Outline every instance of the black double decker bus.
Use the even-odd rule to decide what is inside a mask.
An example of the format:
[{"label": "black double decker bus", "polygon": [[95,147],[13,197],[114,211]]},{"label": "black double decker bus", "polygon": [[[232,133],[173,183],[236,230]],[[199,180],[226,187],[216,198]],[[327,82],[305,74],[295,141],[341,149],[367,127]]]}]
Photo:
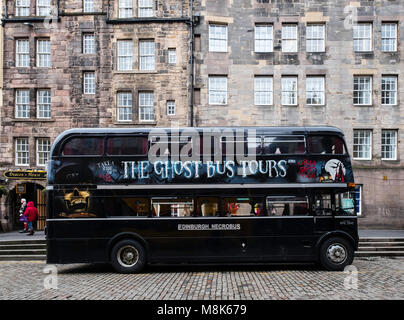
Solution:
[{"label": "black double decker bus", "polygon": [[354,197],[355,185],[350,159],[342,131],[333,127],[202,127],[198,128],[120,129],[72,129],[64,132],[54,141],[48,165],[47,198],[47,263],[111,263],[116,271],[126,273],[139,272],[146,264],[225,263],[318,262],[328,270],[340,270],[352,263],[358,244],[357,220]]}]

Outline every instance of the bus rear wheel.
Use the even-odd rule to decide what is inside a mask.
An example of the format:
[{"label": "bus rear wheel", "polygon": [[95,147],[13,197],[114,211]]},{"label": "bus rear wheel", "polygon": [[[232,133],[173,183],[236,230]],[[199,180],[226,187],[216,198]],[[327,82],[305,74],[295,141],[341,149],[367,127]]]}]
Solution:
[{"label": "bus rear wheel", "polygon": [[138,242],[134,240],[122,240],[116,244],[113,248],[111,252],[111,265],[117,272],[122,273],[139,273],[144,267],[146,263],[146,255],[144,247]]},{"label": "bus rear wheel", "polygon": [[352,246],[350,242],[340,237],[334,237],[324,241],[320,248],[320,262],[323,267],[327,270],[332,271],[343,271],[346,266],[352,264],[354,257],[354,251]]}]

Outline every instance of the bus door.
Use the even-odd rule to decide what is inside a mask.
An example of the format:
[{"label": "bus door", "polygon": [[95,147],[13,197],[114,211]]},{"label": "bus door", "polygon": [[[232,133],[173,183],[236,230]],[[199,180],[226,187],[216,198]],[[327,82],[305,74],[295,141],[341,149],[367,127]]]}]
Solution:
[{"label": "bus door", "polygon": [[329,191],[314,191],[312,206],[312,209],[314,216],[315,233],[321,233],[334,230],[335,228],[335,221],[334,217],[335,207],[335,203],[333,200],[333,192]]}]

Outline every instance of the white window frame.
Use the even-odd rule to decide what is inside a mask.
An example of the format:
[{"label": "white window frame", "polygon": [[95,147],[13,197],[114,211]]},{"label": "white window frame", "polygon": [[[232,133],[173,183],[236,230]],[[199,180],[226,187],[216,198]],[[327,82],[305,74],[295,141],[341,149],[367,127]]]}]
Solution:
[{"label": "white window frame", "polygon": [[46,17],[51,15],[51,0],[37,0],[36,3],[36,12],[37,16],[44,17]]},{"label": "white window frame", "polygon": [[325,45],[326,25],[324,24],[316,24],[312,23],[314,24],[307,24],[306,29],[306,51],[309,52],[325,52]]},{"label": "white window frame", "polygon": [[50,119],[51,117],[51,90],[49,89],[40,89],[38,90],[37,91],[37,104],[36,102],[37,110],[37,118],[40,119]]},{"label": "white window frame", "polygon": [[86,13],[93,13],[95,11],[94,4],[94,0],[83,0],[83,12]]},{"label": "white window frame", "polygon": [[169,48],[168,51],[168,63],[171,64],[175,64],[177,63],[176,54],[176,48]]},{"label": "white window frame", "polygon": [[154,0],[138,0],[138,17],[145,18],[154,16]]},{"label": "white window frame", "polygon": [[[37,138],[36,141],[36,165],[39,166],[44,167],[46,166],[49,159],[51,148],[50,138]],[[45,161],[40,161],[43,160]]]},{"label": "white window frame", "polygon": [[139,70],[146,71],[154,71],[155,69],[155,41],[153,40],[140,40],[139,43]]},{"label": "white window frame", "polygon": [[[390,129],[382,129],[381,136],[381,160],[388,161],[392,161],[397,160],[397,151],[398,143],[397,145],[398,137],[398,130]],[[387,153],[388,154],[394,155],[391,157],[386,157]],[[386,143],[387,141],[388,139],[390,143]],[[391,143],[391,140],[395,141],[393,142],[395,143]],[[388,136],[385,135],[388,134]]]},{"label": "white window frame", "polygon": [[[373,86],[373,80],[372,76],[364,75],[360,75],[362,76],[354,76],[353,83],[353,103],[354,105],[363,106],[368,106],[372,105],[373,97],[372,98]],[[369,80],[369,88],[367,91],[366,87],[367,83],[364,81],[362,81],[366,79]],[[358,87],[358,89],[355,89],[355,83]],[[369,96],[364,96],[362,95],[366,94]],[[362,104],[359,100],[363,100]],[[357,99],[356,103],[355,99]]]},{"label": "white window frame", "polygon": [[209,76],[209,105],[227,105],[227,92],[228,94],[227,85],[227,76]]},{"label": "white window frame", "polygon": [[173,100],[168,100],[167,103],[167,115],[170,116],[174,116],[175,114],[175,101]]},{"label": "white window frame", "polygon": [[30,91],[27,89],[17,89],[15,93],[15,118],[22,119],[26,119],[30,118]]},{"label": "white window frame", "polygon": [[30,67],[30,46],[29,39],[17,39],[16,42],[16,67]]},{"label": "white window frame", "polygon": [[[307,105],[311,105],[318,106],[325,105],[325,76],[307,76],[306,79],[306,103]],[[314,98],[313,94],[318,94],[319,96],[319,103],[313,103]],[[319,81],[322,83],[310,83],[313,81]],[[307,102],[310,98],[311,102]]]},{"label": "white window frame", "polygon": [[30,16],[30,0],[16,0],[16,16],[21,17],[25,17]]},{"label": "white window frame", "polygon": [[[353,159],[356,160],[372,160],[372,140],[373,134],[372,130],[366,129],[354,129],[353,134]],[[369,150],[364,151],[360,148],[364,148],[364,147]],[[365,156],[360,157],[360,153],[364,154]],[[357,132],[359,136],[354,137]],[[370,142],[367,145],[366,142]],[[357,140],[356,144],[355,140]],[[365,155],[368,154],[368,156]]]},{"label": "white window frame", "polygon": [[[388,105],[392,106],[397,105],[398,97],[397,98],[398,90],[398,77],[393,75],[383,75],[381,81],[381,104],[384,105]],[[384,103],[388,100],[393,100],[392,103]],[[388,86],[388,90],[386,90],[386,86]]]},{"label": "white window frame", "polygon": [[[356,195],[358,191],[359,193],[359,203],[360,203],[359,207],[359,211],[357,213],[358,216],[360,216],[362,215],[363,197],[363,185],[356,184],[355,193],[355,205],[357,209],[356,199]],[[356,189],[357,187],[358,189],[358,190]]]},{"label": "white window frame", "polygon": [[255,76],[254,79],[254,104],[257,105],[273,105],[273,76]]},{"label": "white window frame", "polygon": [[46,68],[50,68],[51,66],[51,43],[50,39],[37,39],[36,43],[38,44],[36,45],[37,51],[37,56],[36,54],[37,61],[36,66],[39,67]]},{"label": "white window frame", "polygon": [[223,24],[209,24],[209,52],[227,52],[228,48],[227,49],[228,43],[228,26]]},{"label": "white window frame", "polygon": [[131,122],[133,118],[133,96],[132,92],[127,92],[123,91],[117,93],[117,121],[120,122]]},{"label": "white window frame", "polygon": [[132,18],[133,16],[133,0],[119,0],[118,5],[118,17],[121,18]]},{"label": "white window frame", "polygon": [[[282,105],[287,106],[294,106],[298,105],[298,77],[296,76],[282,76]],[[295,84],[295,89],[291,91],[290,85],[293,81]],[[293,94],[293,96],[290,95]]]},{"label": "white window frame", "polygon": [[[284,23],[286,24],[282,24],[282,52],[289,53],[293,53],[298,52],[298,24],[296,23]],[[293,44],[293,46],[290,45]]]},{"label": "white window frame", "polygon": [[256,25],[255,26],[254,35],[255,39],[254,44],[254,49],[256,53],[264,53],[273,52],[273,25],[271,24],[258,24]]},{"label": "white window frame", "polygon": [[117,70],[120,71],[132,71],[133,69],[133,42],[132,40],[128,40],[124,39],[126,40],[118,40],[117,43]]},{"label": "white window frame", "polygon": [[[396,22],[382,22],[381,29],[381,51],[384,52],[395,52],[397,51],[398,39],[398,23]],[[383,28],[387,28],[385,27],[389,27],[388,33],[386,36],[386,31],[388,31]],[[391,44],[393,44],[392,48]]]},{"label": "white window frame", "polygon": [[29,160],[29,142],[28,138],[16,138],[15,141],[15,165],[18,166],[28,166],[30,165]]},{"label": "white window frame", "polygon": [[154,99],[154,92],[148,91],[139,91],[139,121],[142,122],[154,122],[155,120]]},{"label": "white window frame", "polygon": [[96,85],[95,72],[89,71],[83,73],[83,93],[86,94],[91,95],[96,94]]},{"label": "white window frame", "polygon": [[353,42],[354,52],[369,52],[373,51],[373,27],[372,23],[358,23],[353,26]]},{"label": "white window frame", "polygon": [[83,54],[95,54],[95,34],[93,33],[83,33]]}]

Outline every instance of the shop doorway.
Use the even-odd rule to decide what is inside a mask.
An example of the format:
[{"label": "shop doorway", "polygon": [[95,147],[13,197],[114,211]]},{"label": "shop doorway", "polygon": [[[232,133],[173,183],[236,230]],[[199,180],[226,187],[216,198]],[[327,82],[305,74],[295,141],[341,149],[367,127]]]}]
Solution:
[{"label": "shop doorway", "polygon": [[46,222],[46,195],[44,191],[44,187],[38,184],[27,182],[16,184],[16,187],[9,192],[7,202],[9,225],[9,229],[14,230],[23,229],[23,223],[19,221],[19,212],[21,204],[21,199],[26,199],[28,203],[29,201],[33,201],[36,208],[38,209],[39,217],[36,228],[38,230],[43,230],[45,226]]}]

